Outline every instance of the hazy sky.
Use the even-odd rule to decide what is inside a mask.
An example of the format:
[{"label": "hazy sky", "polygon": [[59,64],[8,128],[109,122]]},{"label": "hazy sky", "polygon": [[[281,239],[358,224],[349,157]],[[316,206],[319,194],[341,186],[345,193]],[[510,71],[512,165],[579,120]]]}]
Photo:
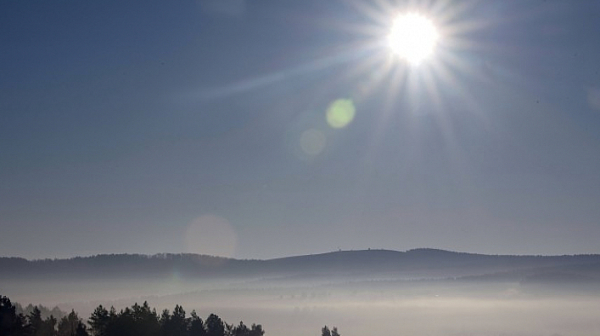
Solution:
[{"label": "hazy sky", "polygon": [[[0,6],[0,255],[34,258],[116,253],[195,252],[249,258],[264,258],[344,249],[429,247],[484,253],[535,254],[600,253],[600,3],[592,1],[438,1],[406,2],[339,0],[61,1],[1,1]],[[434,55],[417,66],[410,66],[392,55],[384,40],[396,12],[420,10],[438,25],[440,40]],[[327,111],[336,101],[356,114],[344,128],[328,123]]]}]

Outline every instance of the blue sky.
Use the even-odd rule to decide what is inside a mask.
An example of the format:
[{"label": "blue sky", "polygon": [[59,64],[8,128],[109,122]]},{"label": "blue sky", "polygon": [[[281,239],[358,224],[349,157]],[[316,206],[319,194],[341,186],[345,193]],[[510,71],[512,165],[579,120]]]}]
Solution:
[{"label": "blue sky", "polygon": [[[600,144],[600,20],[600,5],[590,1],[356,1],[203,0],[195,1],[2,1],[0,10],[0,255],[35,258],[114,253],[194,252],[249,258],[266,258],[344,249],[432,247],[481,253],[534,254],[600,253]],[[436,52],[416,68],[394,58],[382,42],[396,12],[419,11],[437,23],[441,36]],[[356,115],[346,127],[334,128],[327,123],[326,113],[333,102],[342,99],[352,102]]]}]

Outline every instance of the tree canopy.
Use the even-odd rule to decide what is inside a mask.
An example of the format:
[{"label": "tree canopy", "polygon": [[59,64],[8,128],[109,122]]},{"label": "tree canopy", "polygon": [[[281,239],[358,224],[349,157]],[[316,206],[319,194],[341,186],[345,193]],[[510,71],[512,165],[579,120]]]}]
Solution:
[{"label": "tree canopy", "polygon": [[210,314],[204,322],[193,310],[188,318],[182,306],[176,305],[172,312],[165,309],[159,314],[145,302],[141,305],[136,304],[118,311],[113,307],[108,309],[100,305],[93,311],[86,323],[74,310],[69,314],[58,319],[51,315],[44,319],[40,310],[35,306],[28,315],[18,313],[14,304],[6,296],[0,296],[0,336],[128,336],[132,335],[141,336],[264,336],[264,330],[260,324],[252,324],[249,328],[241,321],[236,325],[227,323],[215,314]]}]

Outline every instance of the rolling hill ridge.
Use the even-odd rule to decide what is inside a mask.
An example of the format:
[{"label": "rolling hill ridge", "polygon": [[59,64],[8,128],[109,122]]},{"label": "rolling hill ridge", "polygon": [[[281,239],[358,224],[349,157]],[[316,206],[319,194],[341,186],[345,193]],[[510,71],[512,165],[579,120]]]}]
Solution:
[{"label": "rolling hill ridge", "polygon": [[508,279],[536,281],[549,278],[559,281],[566,281],[575,279],[600,282],[600,255],[527,256],[474,254],[424,248],[405,251],[381,250],[340,251],[318,254],[262,260],[244,260],[192,254],[158,254],[154,255],[116,254],[60,259],[31,260],[5,257],[0,258],[0,279],[115,279],[158,278],[169,277],[176,273],[179,277],[190,280],[203,279],[235,278],[239,279],[268,278],[291,279],[326,278],[375,279],[426,279],[463,278],[473,280]]}]

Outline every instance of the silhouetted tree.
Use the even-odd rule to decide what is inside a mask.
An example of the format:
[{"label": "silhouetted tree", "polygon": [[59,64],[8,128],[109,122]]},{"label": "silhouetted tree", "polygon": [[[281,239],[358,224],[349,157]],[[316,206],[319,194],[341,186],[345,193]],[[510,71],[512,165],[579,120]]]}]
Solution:
[{"label": "silhouetted tree", "polygon": [[33,309],[27,317],[28,325],[30,332],[32,336],[36,336],[39,335],[42,329],[43,322],[41,315],[41,311],[36,307],[33,308]]},{"label": "silhouetted tree", "polygon": [[228,335],[231,336],[263,336],[264,334],[264,330],[263,330],[261,325],[252,324],[251,328],[248,328],[241,320],[240,323],[236,326],[229,326],[229,330]]},{"label": "silhouetted tree", "polygon": [[86,326],[73,309],[68,315],[62,318],[58,324],[58,328],[57,335],[60,336],[86,336],[88,335]]},{"label": "silhouetted tree", "polygon": [[132,314],[134,322],[136,326],[135,329],[138,334],[150,336],[159,335],[160,327],[156,310],[150,308],[147,302],[144,302],[141,306],[136,303],[132,308]]},{"label": "silhouetted tree", "polygon": [[176,304],[172,315],[170,315],[168,310],[164,310],[161,316],[160,321],[161,334],[165,336],[184,336],[187,334],[188,326],[187,327],[188,322],[186,318],[184,309],[180,306]]},{"label": "silhouetted tree", "polygon": [[214,314],[210,314],[208,318],[206,320],[205,327],[206,325],[207,336],[224,336],[225,334],[225,325],[223,321],[218,316]]},{"label": "silhouetted tree", "polygon": [[173,312],[171,319],[171,325],[172,333],[168,336],[185,336],[187,332],[188,327],[187,323],[186,314],[182,306],[176,305]]},{"label": "silhouetted tree", "polygon": [[0,296],[0,335],[15,336],[26,336],[28,333],[28,329],[26,326],[26,322],[25,317],[21,314],[17,314],[15,305],[13,305],[8,297]]},{"label": "silhouetted tree", "polygon": [[82,322],[80,322],[77,327],[75,336],[89,336],[86,325]]},{"label": "silhouetted tree", "polygon": [[93,335],[98,336],[107,336],[107,328],[110,320],[109,313],[102,305],[99,305],[92,313],[88,321],[89,326],[90,324],[90,330]]},{"label": "silhouetted tree", "polygon": [[250,332],[250,330],[241,320],[238,325],[232,328],[230,335],[233,336],[248,336]]},{"label": "silhouetted tree", "polygon": [[[43,319],[39,308],[34,306],[27,317],[16,313],[16,308],[7,297],[0,296],[0,336],[128,336],[132,335],[147,336],[265,336],[261,325],[252,324],[250,328],[240,321],[238,325],[229,325],[216,315],[212,314],[204,321],[193,311],[188,319],[182,306],[176,305],[172,314],[166,308],[159,318],[155,309],[151,309],[146,301],[141,305],[135,304],[118,312],[112,306],[109,311],[100,304],[93,312],[88,320],[89,329],[74,310],[58,320],[52,316]],[[334,333],[327,336],[340,336],[334,327]]]},{"label": "silhouetted tree", "polygon": [[189,322],[189,327],[188,332],[189,336],[206,336],[206,331],[203,320],[199,317],[198,316],[195,311],[191,311],[191,316]]},{"label": "silhouetted tree", "polygon": [[161,335],[167,335],[169,331],[170,325],[171,316],[169,311],[168,309],[164,309],[161,314],[159,321],[161,333]]},{"label": "silhouetted tree", "polygon": [[252,327],[250,329],[250,336],[262,336],[265,334],[265,330],[263,329],[261,324],[256,324],[252,323]]},{"label": "silhouetted tree", "polygon": [[337,327],[334,326],[331,330],[326,326],[325,325],[322,329],[322,336],[340,336]]},{"label": "silhouetted tree", "polygon": [[108,334],[107,336],[122,336],[137,335],[137,327],[133,312],[128,306],[117,314],[114,320],[109,323]]},{"label": "silhouetted tree", "polygon": [[249,336],[263,336],[265,332],[260,324],[252,324]]},{"label": "silhouetted tree", "polygon": [[33,336],[56,336],[56,331],[57,319],[55,318],[51,315],[51,316],[42,322],[40,327],[37,331]]}]

